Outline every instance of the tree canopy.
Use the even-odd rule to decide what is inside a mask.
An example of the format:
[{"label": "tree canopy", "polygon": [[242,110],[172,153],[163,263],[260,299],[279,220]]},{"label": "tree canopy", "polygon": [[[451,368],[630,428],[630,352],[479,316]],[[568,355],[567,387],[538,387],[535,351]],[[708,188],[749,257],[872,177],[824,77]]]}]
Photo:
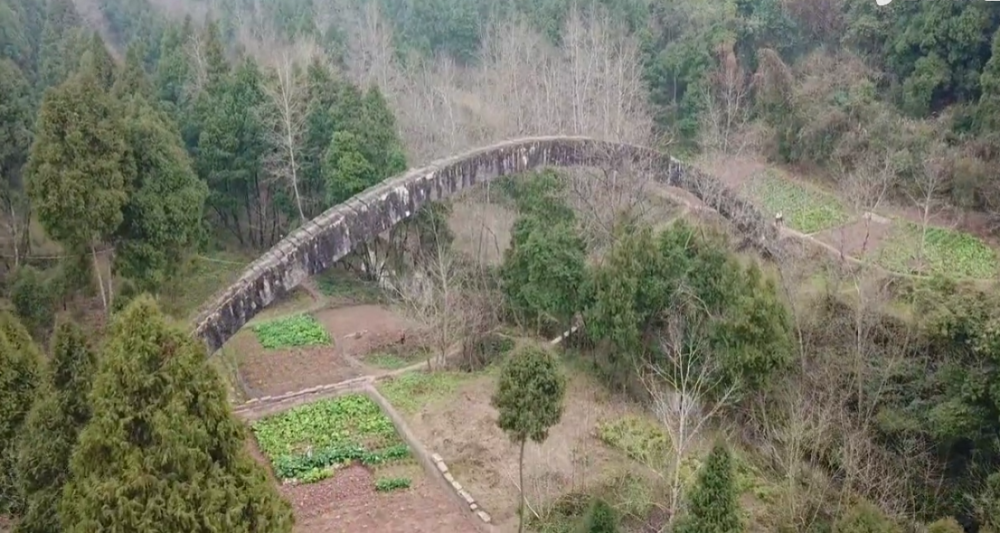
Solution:
[{"label": "tree canopy", "polygon": [[182,330],[168,324],[151,297],[139,297],[117,316],[95,379],[92,400],[93,416],[82,431],[71,461],[71,477],[60,508],[63,531],[80,532],[116,528],[134,531],[191,532],[226,531],[266,533],[291,531],[293,520],[290,508],[269,481],[262,467],[255,463],[245,449],[246,430],[231,414],[224,389],[216,373],[206,368],[204,348]]}]

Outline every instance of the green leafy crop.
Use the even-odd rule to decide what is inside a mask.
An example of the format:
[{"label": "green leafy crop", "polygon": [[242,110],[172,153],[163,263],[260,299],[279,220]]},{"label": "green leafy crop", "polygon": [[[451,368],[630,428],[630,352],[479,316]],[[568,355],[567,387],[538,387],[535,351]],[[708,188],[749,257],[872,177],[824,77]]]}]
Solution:
[{"label": "green leafy crop", "polygon": [[375,486],[375,490],[379,492],[387,492],[397,490],[408,489],[411,485],[411,481],[409,478],[397,477],[392,478],[381,478],[376,481]]},{"label": "green leafy crop", "polygon": [[372,467],[410,457],[409,449],[397,434],[391,421],[369,397],[358,394],[351,394],[306,405],[254,422],[251,426],[261,450],[270,460],[277,476],[282,479],[296,479],[307,483],[330,477],[337,466],[357,461]]},{"label": "green leafy crop", "polygon": [[847,223],[850,217],[846,209],[834,196],[771,173],[752,177],[743,187],[744,194],[773,216],[780,212],[783,216],[784,224],[795,230],[808,234],[832,228]]},{"label": "green leafy crop", "polygon": [[330,345],[331,341],[330,335],[325,329],[314,317],[304,314],[300,314],[267,321],[251,327],[262,346],[267,349],[276,349],[294,347]]},{"label": "green leafy crop", "polygon": [[955,279],[966,278],[989,279],[996,276],[998,269],[997,255],[995,250],[973,235],[944,228],[932,227],[928,228],[923,245],[923,256],[921,261],[921,241],[924,237],[920,226],[909,222],[895,221],[895,226],[888,239],[878,252],[875,261],[885,268],[897,272],[939,275]]}]

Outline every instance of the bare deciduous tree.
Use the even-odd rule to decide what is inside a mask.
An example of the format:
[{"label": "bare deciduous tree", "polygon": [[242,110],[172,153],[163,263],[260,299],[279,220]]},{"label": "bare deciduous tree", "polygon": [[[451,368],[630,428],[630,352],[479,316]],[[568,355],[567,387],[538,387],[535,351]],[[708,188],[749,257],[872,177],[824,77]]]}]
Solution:
[{"label": "bare deciduous tree", "polygon": [[[684,489],[681,477],[682,464],[707,429],[706,425],[730,402],[736,389],[736,384],[720,389],[719,369],[705,345],[697,324],[691,322],[693,315],[678,307],[664,312],[665,324],[658,337],[665,362],[658,364],[647,364],[639,370],[639,376],[651,398],[653,412],[669,436],[672,446],[672,455],[664,465],[654,465],[662,469],[671,489],[668,511],[672,519],[679,515]],[[688,298],[692,306],[699,306],[693,298]]]},{"label": "bare deciduous tree", "polygon": [[431,332],[433,351],[427,358],[428,369],[434,369],[435,361],[440,365],[444,365],[454,346],[462,337],[464,332],[462,303],[464,288],[463,278],[464,274],[458,259],[447,242],[440,238],[444,229],[435,226],[430,229],[430,245],[411,247],[410,251],[414,256],[413,267],[410,272],[392,276],[391,287],[397,297]]},{"label": "bare deciduous tree", "polygon": [[948,175],[951,158],[942,156],[944,147],[936,147],[925,160],[914,184],[914,190],[907,193],[916,206],[920,208],[921,222],[921,237],[918,260],[922,268],[925,257],[927,233],[932,219],[940,205],[938,196],[942,191]]},{"label": "bare deciduous tree", "polygon": [[750,120],[749,98],[752,87],[752,79],[739,64],[731,42],[719,47],[717,54],[718,67],[709,77],[709,86],[705,96],[705,110],[700,131],[702,149],[709,152],[727,156],[743,154],[747,147],[749,137],[740,134],[744,133]]},{"label": "bare deciduous tree", "polygon": [[351,77],[359,82],[364,87],[376,84],[387,95],[395,93],[397,89],[404,89],[399,83],[398,66],[395,57],[396,53],[391,22],[384,17],[377,2],[367,2],[358,10],[352,10],[347,13],[349,19],[347,40],[348,44],[348,67]]},{"label": "bare deciduous tree", "polygon": [[307,80],[301,67],[319,54],[319,50],[310,41],[299,41],[293,46],[281,46],[272,41],[267,46],[271,51],[267,54],[270,74],[262,88],[269,99],[270,103],[271,144],[277,148],[268,159],[269,167],[272,174],[291,189],[300,219],[302,223],[307,221],[306,210],[303,206],[304,200],[300,194],[298,170],[302,157],[300,153],[310,93]]},{"label": "bare deciduous tree", "polygon": [[27,200],[22,193],[15,191],[7,181],[0,175],[0,222],[5,228],[6,238],[1,241],[9,243],[10,250],[4,249],[5,259],[8,254],[13,261],[12,269],[16,269],[20,264],[22,257],[30,253],[29,247],[30,243],[29,234],[29,214],[30,210]]},{"label": "bare deciduous tree", "polygon": [[[882,204],[895,182],[897,169],[894,163],[893,154],[890,150],[872,149],[859,156],[852,168],[843,170],[839,183],[842,195],[855,212],[861,213],[865,229],[865,233],[859,251],[851,251],[854,256],[863,257],[868,250],[873,220],[876,216],[876,212]],[[850,226],[842,226],[840,230],[842,235],[840,251],[842,261],[845,256],[844,244],[846,240],[843,232],[850,231]]]}]

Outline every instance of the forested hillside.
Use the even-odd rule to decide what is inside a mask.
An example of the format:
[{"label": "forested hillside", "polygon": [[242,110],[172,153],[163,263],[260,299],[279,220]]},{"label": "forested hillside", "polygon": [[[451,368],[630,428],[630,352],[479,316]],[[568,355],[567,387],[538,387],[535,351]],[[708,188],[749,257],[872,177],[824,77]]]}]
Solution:
[{"label": "forested hillside", "polygon": [[[396,305],[412,308],[437,332],[425,349],[444,355],[452,344],[479,351],[498,330],[533,339],[582,325],[561,357],[585,368],[606,390],[640,404],[657,423],[656,434],[602,437],[655,474],[641,505],[597,490],[559,494],[521,518],[535,531],[818,532],[1000,532],[1000,371],[998,263],[992,243],[1000,218],[1000,9],[989,2],[806,0],[0,0],[0,513],[19,531],[292,531],[292,510],[242,445],[247,433],[226,406],[226,384],[187,333],[187,320],[250,261],[322,211],[413,166],[506,139],[534,135],[573,134],[654,147],[706,168],[759,169],[771,180],[762,208],[769,215],[784,212],[799,244],[856,221],[863,234],[856,246],[826,244],[822,253],[794,243],[764,258],[748,253],[745,238],[689,205],[660,220],[651,208],[653,169],[623,168],[553,172],[502,181],[474,199],[442,203],[357,251],[343,266],[365,280],[380,282]],[[456,217],[477,209],[510,217],[503,231],[491,228],[493,260],[484,259],[481,229],[476,254],[461,249],[463,227],[486,225]],[[546,410],[545,428],[525,430],[501,413],[500,427],[521,445],[541,442],[559,418]],[[521,382],[545,381],[551,362],[531,350]],[[419,299],[385,280],[389,272],[427,285]],[[876,234],[883,215],[906,227],[906,240]],[[494,407],[532,395],[506,391]],[[890,245],[878,258],[868,245],[883,237]]]}]

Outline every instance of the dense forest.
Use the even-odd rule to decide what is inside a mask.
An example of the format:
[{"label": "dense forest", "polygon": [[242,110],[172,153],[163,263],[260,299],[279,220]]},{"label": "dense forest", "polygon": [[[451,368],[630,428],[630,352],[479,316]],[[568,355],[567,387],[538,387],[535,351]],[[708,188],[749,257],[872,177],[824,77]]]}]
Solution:
[{"label": "dense forest", "polygon": [[[1000,11],[989,2],[782,0],[0,0],[0,512],[20,531],[292,531],[292,511],[243,447],[246,431],[229,410],[223,378],[206,369],[206,354],[181,323],[197,309],[174,304],[173,293],[207,261],[260,255],[303,222],[410,167],[496,141],[535,134],[578,134],[651,146],[697,162],[747,157],[802,171],[867,208],[893,201],[976,215],[986,236],[1000,228]],[[695,221],[655,227],[638,214],[639,178],[608,183],[563,172],[504,180],[491,193],[519,214],[499,267],[470,266],[457,282],[438,270],[431,289],[464,296],[436,326],[469,333],[472,342],[497,323],[546,336],[583,323],[573,347],[611,389],[660,408],[672,392],[703,405],[663,424],[693,424],[686,416],[703,416],[787,482],[768,524],[742,522],[725,446],[715,446],[690,491],[674,475],[662,531],[1000,532],[1000,299],[993,286],[911,276],[893,280],[867,269],[813,264],[805,252],[773,261],[738,251],[729,229]],[[357,251],[352,263],[365,276],[379,278],[379,253],[411,251],[396,238],[412,230],[423,248],[409,259],[431,270],[450,240],[439,222],[450,213],[446,204],[424,211],[391,237]],[[834,289],[802,291],[816,269],[836,280]]]}]

